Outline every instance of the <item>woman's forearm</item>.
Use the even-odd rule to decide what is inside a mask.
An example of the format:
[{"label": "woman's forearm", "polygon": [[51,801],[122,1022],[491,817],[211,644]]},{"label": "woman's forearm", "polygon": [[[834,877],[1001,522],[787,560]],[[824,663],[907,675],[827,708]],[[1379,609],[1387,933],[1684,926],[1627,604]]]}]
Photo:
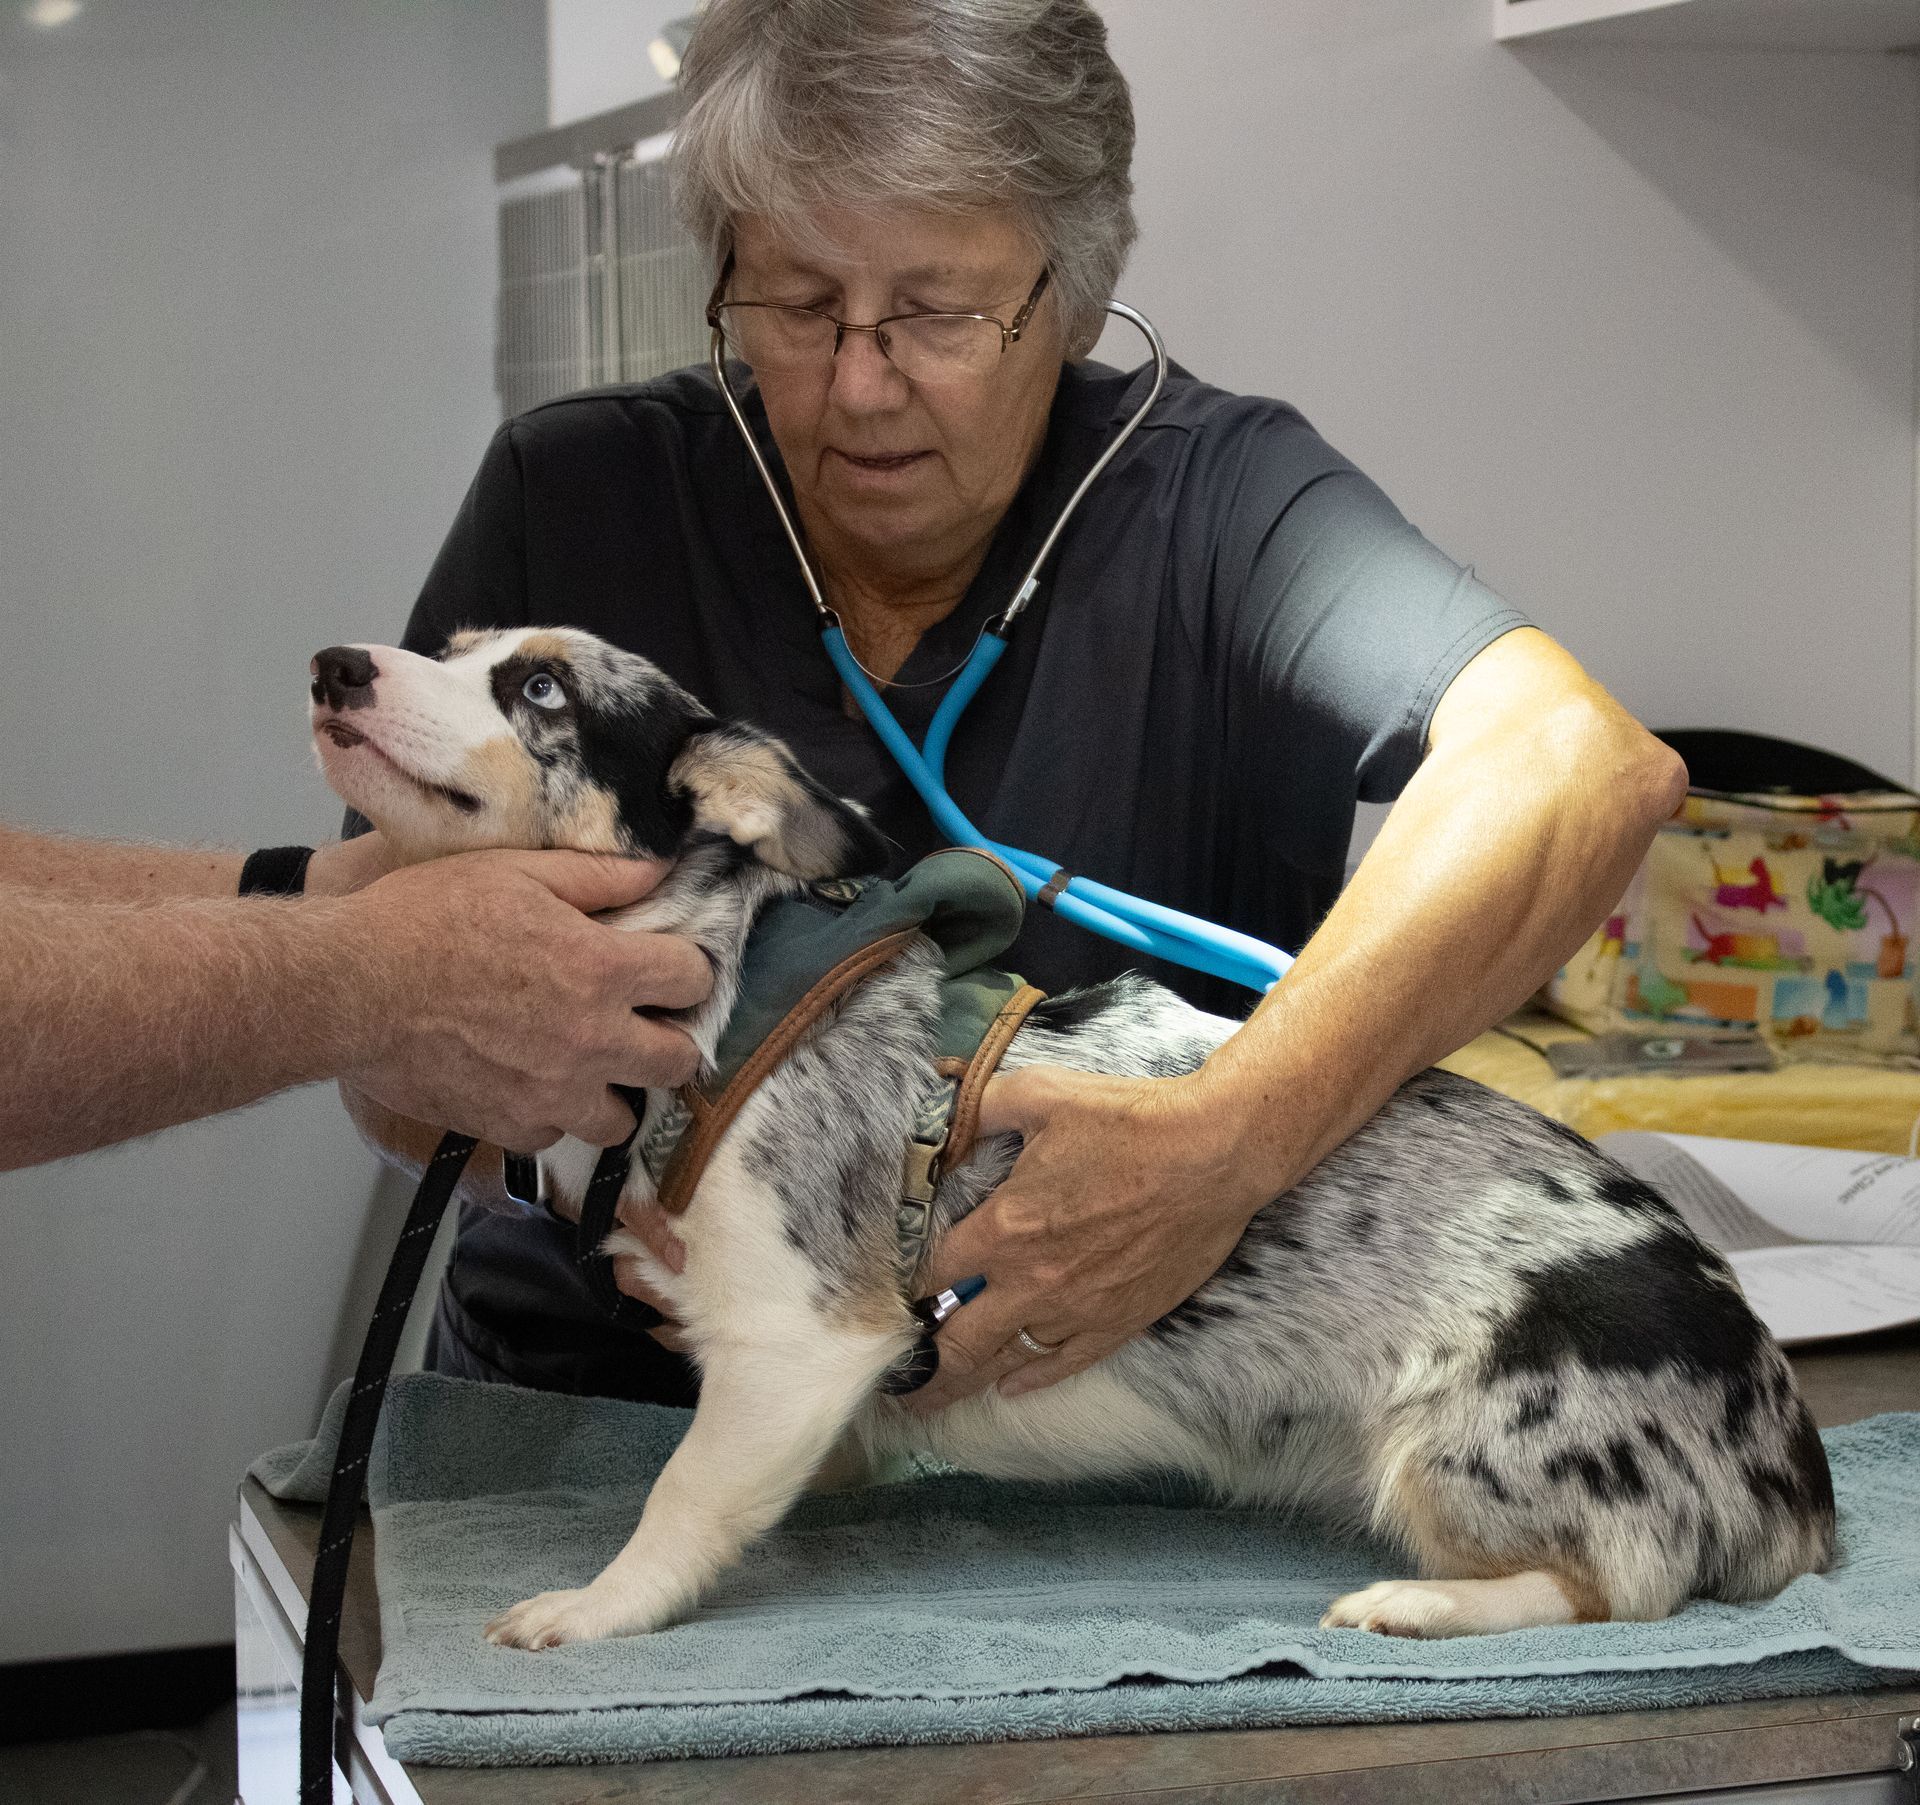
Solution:
[{"label": "woman's forearm", "polygon": [[1407,1078],[1451,1052],[1522,1003],[1563,963],[1622,894],[1653,833],[1684,794],[1684,772],[1675,758],[1618,709],[1575,700],[1504,733],[1435,749],[1416,773],[1348,886],[1289,974],[1199,1075],[1215,1111],[1242,1138],[1244,1158],[1291,1184],[1366,1121]]}]

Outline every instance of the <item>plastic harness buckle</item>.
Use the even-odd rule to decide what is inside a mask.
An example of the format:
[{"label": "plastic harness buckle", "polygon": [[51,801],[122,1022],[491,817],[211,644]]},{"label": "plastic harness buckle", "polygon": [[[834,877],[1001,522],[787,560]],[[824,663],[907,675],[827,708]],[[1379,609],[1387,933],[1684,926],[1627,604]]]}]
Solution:
[{"label": "plastic harness buckle", "polygon": [[932,1208],[954,1117],[960,1086],[958,1079],[938,1076],[923,1096],[905,1145],[896,1226],[903,1271],[909,1275],[916,1269],[926,1249],[932,1231]]}]

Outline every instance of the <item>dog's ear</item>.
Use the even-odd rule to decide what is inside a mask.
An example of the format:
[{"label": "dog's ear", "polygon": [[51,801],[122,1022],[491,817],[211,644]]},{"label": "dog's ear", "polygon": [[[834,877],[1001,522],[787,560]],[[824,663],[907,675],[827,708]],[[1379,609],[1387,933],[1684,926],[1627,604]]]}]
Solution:
[{"label": "dog's ear", "polygon": [[669,771],[668,788],[691,801],[696,827],[723,833],[775,869],[806,879],[861,874],[880,870],[887,862],[887,843],[858,806],[836,797],[809,776],[780,741],[748,725],[728,722],[693,734]]}]

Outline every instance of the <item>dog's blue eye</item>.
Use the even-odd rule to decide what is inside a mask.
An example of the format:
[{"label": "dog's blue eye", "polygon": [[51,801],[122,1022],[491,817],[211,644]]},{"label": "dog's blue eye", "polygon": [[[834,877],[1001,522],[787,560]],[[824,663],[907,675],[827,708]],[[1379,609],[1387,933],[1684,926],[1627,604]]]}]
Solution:
[{"label": "dog's blue eye", "polygon": [[543,672],[534,674],[523,687],[523,696],[536,706],[548,710],[558,710],[564,706],[566,698],[563,690],[551,675]]}]

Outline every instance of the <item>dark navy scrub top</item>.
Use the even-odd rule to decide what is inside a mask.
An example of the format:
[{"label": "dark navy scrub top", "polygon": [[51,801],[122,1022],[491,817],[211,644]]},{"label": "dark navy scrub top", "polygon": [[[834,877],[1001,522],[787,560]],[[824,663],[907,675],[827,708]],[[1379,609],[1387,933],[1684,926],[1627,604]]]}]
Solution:
[{"label": "dark navy scrub top", "polygon": [[[984,832],[1105,882],[1297,950],[1338,894],[1357,801],[1392,801],[1418,765],[1433,707],[1463,665],[1524,618],[1436,549],[1289,405],[1223,393],[1176,370],[1150,416],[1080,506],[997,668],[957,729],[946,764],[951,793]],[[707,371],[550,402],[499,428],[419,599],[403,644],[430,654],[461,626],[575,625],[651,659],[716,712],[775,731],[822,782],[868,806],[907,864],[941,843],[923,807],[866,723],[848,717],[790,549]],[[690,1403],[691,1373],[682,1359],[606,1322],[575,1275],[568,1231],[548,1220],[466,1211],[428,1355],[439,1370],[564,1390]],[[983,622],[1002,610],[1072,487],[1137,403],[1145,379],[1088,364],[1064,370],[1044,447],[960,608],[924,635],[897,680],[935,677],[964,658]],[[1137,957],[1036,909],[1005,963],[1053,993],[1138,965],[1207,1008],[1239,1016],[1253,1000],[1235,987]],[[906,729],[920,739],[943,689],[891,692]],[[748,417],[778,469],[757,396],[747,394]]]}]

